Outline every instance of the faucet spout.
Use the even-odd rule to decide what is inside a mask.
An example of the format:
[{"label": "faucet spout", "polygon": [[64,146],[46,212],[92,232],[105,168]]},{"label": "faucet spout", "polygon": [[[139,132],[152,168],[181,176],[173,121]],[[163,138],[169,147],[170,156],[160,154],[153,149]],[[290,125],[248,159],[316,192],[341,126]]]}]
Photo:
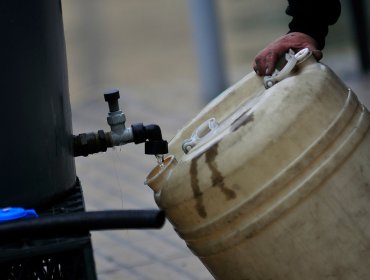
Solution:
[{"label": "faucet spout", "polygon": [[168,153],[168,141],[163,140],[161,130],[159,126],[154,124],[147,125],[145,126],[141,123],[135,124],[131,126],[134,138],[134,144],[145,143],[145,154],[156,155],[162,155]]}]

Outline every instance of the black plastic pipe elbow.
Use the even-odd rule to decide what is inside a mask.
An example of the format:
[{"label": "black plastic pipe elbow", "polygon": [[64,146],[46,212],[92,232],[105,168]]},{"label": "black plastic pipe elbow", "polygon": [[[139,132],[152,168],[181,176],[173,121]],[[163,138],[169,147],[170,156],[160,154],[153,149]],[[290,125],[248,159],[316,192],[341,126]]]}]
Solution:
[{"label": "black plastic pipe elbow", "polygon": [[134,144],[145,143],[145,154],[155,155],[164,154],[168,154],[168,145],[167,141],[163,140],[161,130],[159,126],[154,124],[147,125],[145,126],[141,123],[135,124],[131,126],[134,138]]}]

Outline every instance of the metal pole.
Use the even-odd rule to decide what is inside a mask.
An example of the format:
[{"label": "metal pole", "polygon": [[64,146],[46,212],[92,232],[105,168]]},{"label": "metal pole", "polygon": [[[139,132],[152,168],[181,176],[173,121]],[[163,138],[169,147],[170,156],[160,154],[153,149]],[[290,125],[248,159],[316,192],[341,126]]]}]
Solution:
[{"label": "metal pole", "polygon": [[221,42],[218,23],[216,2],[213,0],[188,0],[191,17],[192,30],[196,47],[198,63],[202,99],[204,102],[208,102],[224,90],[227,86]]},{"label": "metal pole", "polygon": [[356,42],[357,44],[359,57],[361,65],[362,72],[368,72],[370,69],[370,64],[369,41],[369,32],[367,23],[366,18],[366,4],[364,0],[351,0],[347,2],[349,2],[351,10],[352,19],[354,27]]}]

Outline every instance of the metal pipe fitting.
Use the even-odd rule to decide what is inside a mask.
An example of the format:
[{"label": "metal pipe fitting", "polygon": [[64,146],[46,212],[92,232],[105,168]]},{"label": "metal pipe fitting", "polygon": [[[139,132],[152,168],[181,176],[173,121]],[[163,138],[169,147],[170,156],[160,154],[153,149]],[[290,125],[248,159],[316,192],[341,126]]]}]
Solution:
[{"label": "metal pipe fitting", "polygon": [[73,137],[74,147],[74,156],[87,156],[90,154],[106,151],[108,147],[120,146],[132,142],[136,144],[143,143],[145,142],[145,154],[162,155],[168,153],[168,145],[167,141],[163,140],[161,130],[159,126],[154,124],[144,126],[142,123],[132,125],[126,129],[125,123],[126,117],[119,107],[118,100],[120,96],[118,89],[113,89],[104,93],[104,98],[107,103],[108,101],[109,110],[107,118],[107,121],[111,129],[110,133],[99,130],[97,133],[93,132],[80,134]]},{"label": "metal pipe fitting", "polygon": [[104,97],[105,101],[108,103],[109,108],[109,112],[107,117],[107,121],[110,127],[111,127],[111,131],[114,132],[119,135],[123,134],[124,129],[125,131],[125,126],[126,118],[123,112],[120,110],[118,100],[120,97],[119,90],[117,89],[110,89],[104,93]]},{"label": "metal pipe fitting", "polygon": [[107,133],[100,129],[97,133],[93,132],[80,134],[77,136],[73,136],[74,155],[75,157],[80,156],[87,156],[91,154],[108,151],[107,150],[108,147],[113,147],[111,137],[109,132]]}]

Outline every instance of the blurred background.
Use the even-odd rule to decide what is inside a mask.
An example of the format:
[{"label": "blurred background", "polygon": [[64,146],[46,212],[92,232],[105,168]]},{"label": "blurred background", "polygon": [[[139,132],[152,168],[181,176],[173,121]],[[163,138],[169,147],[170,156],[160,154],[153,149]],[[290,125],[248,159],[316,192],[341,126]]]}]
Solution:
[{"label": "blurred background", "polygon": [[[196,0],[103,0],[62,0],[68,62],[69,80],[74,134],[109,128],[106,122],[107,106],[103,98],[103,91],[108,88],[119,87],[121,94],[120,103],[129,124],[140,122],[147,124],[155,123],[160,125],[165,139],[170,140],[178,130],[196,115],[206,103],[204,81],[202,74],[195,24]],[[146,231],[114,231],[93,233],[94,254],[99,279],[212,279],[212,277],[176,234],[168,222],[163,229]],[[290,18],[285,14],[286,0],[221,0],[213,2],[216,8],[220,51],[219,58],[222,63],[223,86],[231,85],[251,71],[254,56],[271,41],[286,33]],[[144,155],[144,146],[130,144],[105,153],[77,159],[77,173],[82,183],[88,210],[155,208],[152,191],[143,184],[146,176],[156,163],[155,158]],[[358,94],[360,99],[369,107],[370,101],[368,89],[370,85],[369,72],[365,72],[358,55],[352,13],[348,1],[342,1],[343,9],[340,20],[330,30],[322,62],[332,68],[342,80]],[[363,0],[365,13],[370,14],[369,3]],[[362,33],[363,38],[370,35]]]}]

